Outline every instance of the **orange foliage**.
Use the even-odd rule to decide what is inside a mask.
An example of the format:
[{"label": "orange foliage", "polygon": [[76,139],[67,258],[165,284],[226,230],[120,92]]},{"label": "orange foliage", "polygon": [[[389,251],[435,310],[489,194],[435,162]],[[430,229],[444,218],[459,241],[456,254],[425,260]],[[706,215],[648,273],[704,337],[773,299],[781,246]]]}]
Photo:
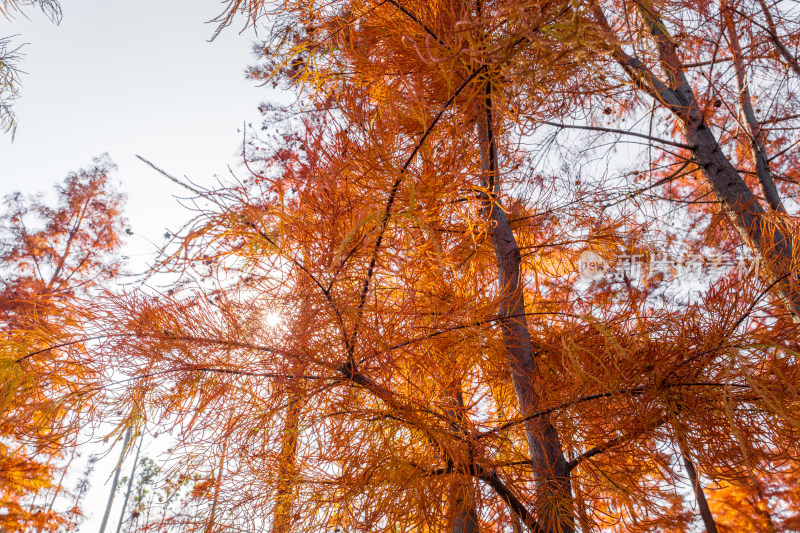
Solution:
[{"label": "orange foliage", "polygon": [[[171,473],[195,474],[194,498],[210,500],[183,530],[272,529],[276,531],[522,531],[691,531],[699,525],[691,491],[708,492],[712,510],[704,527],[732,527],[723,505],[747,494],[729,487],[745,485],[787,505],[797,499],[797,486],[776,467],[796,460],[800,412],[798,386],[797,183],[784,149],[796,142],[799,100],[780,43],[798,39],[798,25],[780,17],[781,35],[766,34],[758,8],[742,5],[723,19],[719,6],[694,1],[434,1],[334,2],[230,0],[223,26],[244,10],[251,22],[271,24],[262,62],[250,76],[297,90],[297,103],[285,109],[264,105],[271,136],[250,138],[244,155],[247,177],[209,191],[185,182],[202,208],[164,255],[157,268],[179,279],[166,295],[138,292],[80,302],[80,313],[92,320],[65,325],[69,340],[81,346],[63,360],[81,363],[71,409],[118,422],[119,427],[179,429]],[[621,257],[689,253],[708,255],[737,252],[761,264],[696,282],[689,297],[673,279],[680,261],[637,277]],[[617,273],[591,283],[574,273],[581,252],[588,250],[614,264]],[[747,106],[762,98],[776,117],[753,125]],[[118,381],[94,386],[101,375],[115,375]],[[740,89],[745,69],[749,75],[749,97]],[[29,365],[48,361],[31,354]],[[774,527],[794,527],[781,517]]]},{"label": "orange foliage", "polygon": [[[4,281],[0,293],[0,333],[2,337],[0,407],[0,459],[1,463],[0,496],[5,513],[0,512],[0,530],[55,529],[67,519],[54,511],[47,501],[63,491],[55,480],[66,449],[81,426],[79,414],[83,400],[74,393],[93,379],[80,362],[81,349],[77,346],[67,354],[58,348],[68,328],[74,327],[79,316],[70,310],[77,299],[93,295],[101,284],[114,278],[120,268],[115,253],[121,244],[120,235],[125,226],[120,210],[123,197],[113,191],[108,176],[114,165],[104,159],[97,159],[93,167],[69,175],[57,191],[57,203],[51,208],[40,198],[27,198],[17,193],[6,198],[2,224],[3,246],[0,261]],[[31,502],[35,495],[45,496],[36,507]]]}]

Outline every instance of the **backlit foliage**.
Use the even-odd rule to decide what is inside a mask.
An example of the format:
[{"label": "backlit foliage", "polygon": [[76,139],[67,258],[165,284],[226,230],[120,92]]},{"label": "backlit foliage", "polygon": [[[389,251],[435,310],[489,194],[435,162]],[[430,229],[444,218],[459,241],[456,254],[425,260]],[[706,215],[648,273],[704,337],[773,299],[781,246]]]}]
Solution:
[{"label": "backlit foliage", "polygon": [[[60,472],[70,455],[69,446],[86,417],[85,406],[75,393],[97,378],[80,359],[87,356],[82,345],[73,345],[69,354],[59,350],[62,336],[77,326],[74,300],[96,295],[98,287],[118,275],[120,264],[115,252],[119,249],[125,223],[120,211],[123,197],[113,190],[108,174],[114,166],[105,159],[97,159],[92,167],[70,174],[57,189],[56,203],[51,205],[41,197],[26,197],[18,193],[5,198],[0,225],[0,269],[4,278],[0,290],[0,334],[2,338],[0,357],[0,461],[2,465],[0,527],[10,532],[31,528],[54,529],[69,518],[54,511],[51,499],[67,493],[60,485]],[[36,497],[40,498],[38,506],[31,504]]]},{"label": "backlit foliage", "polygon": [[[83,383],[70,394],[70,409],[142,432],[156,428],[178,435],[165,478],[193,481],[187,496],[198,509],[140,525],[154,530],[393,531],[693,531],[743,527],[792,528],[800,406],[798,402],[797,151],[798,20],[783,4],[674,1],[405,1],[267,2],[232,0],[219,21],[224,28],[241,13],[268,33],[250,77],[297,91],[297,101],[287,108],[265,103],[265,133],[247,139],[240,179],[211,190],[186,182],[197,215],[164,252],[154,271],[170,275],[166,291],[136,291],[77,303],[84,321],[66,326],[72,336],[63,361],[79,361]],[[737,252],[745,267],[681,288],[674,266],[635,277],[620,259],[625,254],[654,262],[660,254],[715,257]],[[590,282],[575,273],[580,254],[588,249],[615,266],[615,274]],[[728,517],[731,505],[746,509],[748,521]]]}]

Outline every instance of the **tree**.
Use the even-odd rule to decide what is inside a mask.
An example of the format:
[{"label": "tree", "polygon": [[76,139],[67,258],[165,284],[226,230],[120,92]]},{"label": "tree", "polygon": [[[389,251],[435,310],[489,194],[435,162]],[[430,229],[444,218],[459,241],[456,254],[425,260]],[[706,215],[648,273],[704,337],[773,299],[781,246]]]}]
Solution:
[{"label": "tree", "polygon": [[[777,58],[751,44],[752,57],[743,56],[741,40],[746,32],[749,42],[771,42],[793,71],[797,63],[779,37],[768,6],[759,4],[767,26],[754,23],[754,15],[723,3],[715,16],[718,26],[708,24],[709,11],[705,4],[680,3],[555,5],[551,3],[482,3],[467,15],[468,7],[437,2],[436,6],[391,2],[375,9],[345,3],[322,14],[313,6],[284,2],[281,12],[292,21],[265,50],[276,60],[261,72],[272,77],[278,70],[298,84],[306,84],[323,95],[339,92],[324,103],[343,113],[348,124],[380,139],[377,116],[389,114],[381,102],[413,102],[405,119],[424,108],[450,112],[465,91],[480,99],[482,82],[486,104],[471,102],[482,112],[463,104],[456,112],[463,130],[472,120],[485,132],[476,141],[482,146],[483,170],[491,178],[499,166],[490,160],[498,151],[490,141],[506,133],[492,125],[491,112],[523,130],[540,126],[583,129],[624,135],[628,132],[591,123],[615,110],[597,103],[604,99],[634,102],[615,111],[622,121],[636,122],[640,95],[655,99],[652,116],[666,121],[666,135],[680,130],[687,142],[680,142],[635,132],[631,135],[651,141],[650,151],[664,145],[680,151],[660,157],[659,162],[669,161],[668,172],[647,166],[641,174],[652,176],[655,187],[685,176],[702,175],[723,206],[722,213],[761,262],[767,281],[778,293],[796,319],[798,308],[794,240],[798,220],[787,215],[772,175],[764,125],[757,122],[746,70]],[[714,67],[722,42],[712,34],[719,29],[727,38],[735,84],[704,74],[713,107],[700,105],[683,69],[671,31],[693,47],[689,51],[694,68]],[[759,81],[761,91],[780,91],[775,100],[790,109],[797,104],[790,80],[780,71]],[[721,132],[731,131],[730,124],[738,120],[742,137],[724,140],[739,142],[741,149],[728,154],[709,129],[712,119]],[[784,127],[787,134],[772,145],[775,161],[786,154],[782,147],[793,146],[797,128]],[[418,126],[422,137],[412,154],[429,138],[430,128],[442,115],[433,114]],[[231,14],[239,7],[257,18],[262,2],[231,2]],[[745,178],[748,167],[768,206],[760,207]],[[787,16],[780,32],[796,40],[798,31]],[[770,120],[788,125],[797,114],[777,112]],[[497,255],[502,281],[504,264],[515,251]],[[567,97],[562,105],[542,100],[556,94]],[[579,112],[589,117],[589,125],[570,121]],[[620,43],[632,43],[640,58],[625,51]],[[520,342],[526,335],[523,327],[510,337]],[[392,188],[387,205],[385,223],[395,195]],[[492,194],[492,179],[484,179],[485,190]],[[660,12],[669,12],[673,20],[662,22]],[[493,224],[497,233],[504,227],[501,219]],[[460,71],[464,86],[452,80]],[[634,84],[618,86],[621,76]],[[614,24],[608,23],[609,13],[617,13]],[[500,240],[513,244],[514,238],[509,234]],[[702,76],[694,76],[693,83],[704,84]],[[791,175],[792,163],[782,167]],[[513,284],[501,284],[513,293]]]},{"label": "tree", "polygon": [[3,337],[2,360],[2,392],[0,444],[2,452],[3,478],[0,488],[6,513],[0,514],[0,528],[13,531],[31,527],[53,529],[66,520],[66,516],[52,511],[52,503],[40,507],[32,504],[32,497],[51,491],[54,499],[62,489],[55,479],[61,467],[57,465],[82,425],[76,390],[98,376],[90,377],[80,363],[81,348],[68,355],[58,348],[59,338],[81,316],[65,311],[70,301],[93,295],[102,284],[115,278],[121,267],[117,253],[125,226],[120,210],[124,197],[114,191],[109,175],[114,165],[102,157],[90,168],[70,174],[57,189],[56,204],[51,207],[40,197],[28,198],[18,193],[7,196],[2,219],[2,247],[0,254],[3,282],[0,292],[0,333]]},{"label": "tree", "polygon": [[11,103],[18,95],[18,83],[19,74],[15,64],[19,60],[18,48],[10,49],[10,41],[7,37],[0,40],[0,126],[7,132],[13,132],[15,125],[15,118],[11,108]]},{"label": "tree", "polygon": [[[118,416],[120,427],[146,423],[182,430],[173,473],[199,472],[193,495],[206,503],[184,529],[247,527],[301,530],[525,530],[546,532],[646,530],[689,531],[696,518],[686,511],[679,485],[699,494],[715,482],[756,486],[797,451],[797,347],[794,237],[792,153],[795,96],[785,69],[763,79],[745,71],[782,61],[795,29],[776,15],[760,29],[753,13],[698,2],[388,2],[378,4],[285,2],[271,7],[271,40],[264,45],[265,63],[250,74],[301,91],[291,128],[264,142],[254,137],[245,154],[247,178],[211,191],[186,183],[200,211],[159,266],[182,279],[166,294],[133,293],[96,301],[85,311],[96,319],[71,330],[73,342],[94,338],[86,367],[98,375],[114,370],[120,384],[92,397],[96,415]],[[656,239],[676,248],[721,252],[743,243],[764,267],[755,275],[724,275],[691,302],[669,293],[669,272],[652,270],[646,284],[633,281],[627,270],[593,285],[577,280],[571,266],[585,248],[612,258],[619,253],[652,255]],[[756,98],[786,97],[775,123],[788,128],[780,139],[752,121]],[[607,133],[647,142],[643,150],[619,161],[597,154]],[[224,25],[241,9],[259,23],[268,7],[262,2],[232,1]],[[723,58],[731,75],[714,77]],[[680,221],[664,216],[679,209]]]},{"label": "tree", "polygon": [[[375,232],[370,181],[360,181],[336,158],[346,151],[349,164],[372,165],[374,145],[360,146],[351,137],[309,126],[302,136],[279,136],[264,169],[247,182],[214,192],[194,190],[213,207],[187,230],[188,238],[170,265],[179,266],[187,256],[209,270],[209,280],[236,279],[234,286],[163,300],[138,297],[105,314],[119,320],[109,331],[136,331],[136,338],[119,336],[105,348],[110,353],[126,353],[124,373],[147,378],[146,389],[129,391],[118,405],[149,395],[168,402],[166,411],[179,419],[186,443],[192,433],[182,417],[191,417],[198,436],[190,457],[209,456],[220,441],[239,443],[240,466],[221,489],[240,520],[280,499],[280,469],[286,462],[286,430],[269,432],[268,428],[289,428],[286,399],[298,394],[289,384],[301,378],[307,384],[305,405],[314,405],[318,420],[292,446],[300,486],[294,528],[304,530],[344,525],[354,529],[377,523],[438,528],[451,516],[449,495],[462,489],[465,473],[488,488],[481,491],[482,527],[499,527],[517,514],[535,531],[542,511],[525,505],[536,501],[525,485],[531,474],[504,355],[502,337],[490,327],[497,320],[497,296],[486,292],[493,282],[491,252],[484,242],[474,242],[458,211],[443,217],[439,210],[480,208],[459,199],[465,188],[453,187],[453,202],[442,201],[446,172],[424,174],[428,182],[397,198],[403,232],[384,245],[391,250],[382,266],[392,272],[380,280],[382,297],[365,303],[360,331],[366,347],[358,374],[346,362],[353,325],[339,325],[357,315],[362,277],[371,264],[370,247],[363,244]],[[676,411],[691,428],[693,449],[707,449],[697,442],[716,442],[717,461],[737,458],[720,398],[746,408],[753,394],[731,395],[723,375],[732,369],[712,365],[721,338],[753,358],[761,353],[748,333],[737,332],[738,323],[751,312],[755,288],[729,280],[727,284],[676,318],[673,309],[648,313],[641,294],[622,304],[610,297],[597,320],[583,326],[551,300],[531,316],[561,316],[566,323],[543,335],[545,375],[558,376],[562,387],[546,391],[545,412],[569,412],[568,434],[581,452],[566,466],[589,470],[574,477],[594,512],[614,513],[629,524],[637,515],[625,515],[625,505],[648,517],[639,524],[684,524],[688,517],[668,515],[669,483],[674,483],[668,459],[657,443],[675,439],[664,419]],[[452,408],[452,379],[469,375],[464,412]],[[286,322],[277,338],[265,316],[279,308]],[[744,442],[758,442],[759,424],[747,424],[740,433]],[[758,375],[743,357],[734,372]],[[336,508],[345,516],[332,523],[321,521]],[[671,377],[659,364],[671,363],[683,375]],[[525,236],[548,230],[531,225]],[[600,502],[617,501],[620,507],[602,507]],[[159,384],[149,376],[171,376]],[[479,354],[479,364],[462,354]],[[210,470],[207,487],[217,486]]]}]

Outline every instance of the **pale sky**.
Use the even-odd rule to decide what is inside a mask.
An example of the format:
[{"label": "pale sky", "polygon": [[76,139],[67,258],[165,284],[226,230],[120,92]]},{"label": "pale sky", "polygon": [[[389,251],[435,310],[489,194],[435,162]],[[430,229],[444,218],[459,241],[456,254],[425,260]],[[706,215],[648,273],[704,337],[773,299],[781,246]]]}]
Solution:
[{"label": "pale sky", "polygon": [[[116,177],[129,198],[126,212],[135,234],[129,241],[128,252],[139,264],[153,248],[149,241],[161,243],[165,228],[175,228],[188,217],[171,196],[183,192],[134,157],[140,154],[177,177],[186,175],[202,184],[214,184],[214,174],[227,175],[229,165],[235,165],[242,138],[237,131],[246,122],[261,125],[257,105],[278,95],[243,78],[246,66],[254,61],[250,50],[255,37],[251,30],[240,34],[242,20],[211,43],[207,42],[216,26],[204,23],[220,13],[224,5],[218,0],[62,0],[63,22],[57,27],[34,8],[10,21],[0,19],[0,37],[15,35],[13,44],[25,44],[20,69],[28,73],[22,76],[21,98],[14,105],[19,125],[13,144],[9,135],[0,135],[0,196],[18,190],[28,193],[48,191],[69,172],[91,164],[91,159],[107,151],[119,167]],[[88,518],[80,531],[98,531],[110,485],[109,479],[120,451],[117,446],[97,465],[89,498],[84,502]],[[107,532],[115,532],[121,502],[118,496]],[[145,444],[154,459],[160,446],[158,441]],[[85,456],[76,463],[78,475],[85,465]],[[130,458],[123,470],[123,476],[130,472]],[[109,451],[107,446],[87,451]]]},{"label": "pale sky", "polygon": [[201,183],[213,184],[213,174],[226,174],[242,144],[239,130],[244,122],[260,125],[257,103],[273,98],[275,93],[243,78],[246,66],[255,60],[250,51],[255,38],[252,30],[239,34],[243,21],[223,32],[214,42],[207,42],[216,26],[204,23],[219,14],[225,6],[218,0],[138,0],[134,2],[107,0],[62,0],[63,22],[55,27],[40,11],[30,8],[11,21],[0,20],[0,37],[14,35],[13,44],[25,44],[19,68],[27,73],[22,76],[22,96],[14,105],[19,125],[13,144],[9,135],[0,135],[0,196],[16,190],[31,193],[49,189],[69,172],[90,164],[92,159],[106,151],[120,168],[116,174],[129,198],[127,214],[137,235],[129,241],[135,255],[147,249],[145,237],[160,243],[165,227],[174,227],[186,217],[171,196],[180,190],[134,157],[138,153],[176,176],[187,175]]}]

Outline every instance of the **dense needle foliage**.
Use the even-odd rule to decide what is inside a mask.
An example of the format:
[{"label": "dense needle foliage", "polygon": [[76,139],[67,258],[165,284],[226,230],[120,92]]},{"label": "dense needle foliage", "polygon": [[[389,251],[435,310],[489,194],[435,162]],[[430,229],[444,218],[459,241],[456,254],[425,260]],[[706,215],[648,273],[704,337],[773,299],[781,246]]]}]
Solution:
[{"label": "dense needle foliage", "polygon": [[[231,0],[219,28],[236,22],[239,12],[268,35],[250,77],[295,91],[298,99],[288,107],[264,103],[265,129],[248,137],[238,180],[211,190],[184,182],[198,214],[167,247],[152,272],[169,278],[167,290],[118,292],[89,300],[73,295],[60,313],[73,318],[63,329],[40,327],[25,337],[61,345],[54,360],[81,366],[67,404],[76,413],[60,429],[66,436],[88,417],[115,422],[117,432],[178,431],[164,477],[174,484],[193,477],[194,512],[164,516],[140,527],[186,530],[539,532],[608,531],[789,531],[797,528],[798,386],[798,108],[800,27],[795,7],[762,2],[646,1],[285,1]],[[577,272],[589,251],[610,270],[592,280]]]}]

